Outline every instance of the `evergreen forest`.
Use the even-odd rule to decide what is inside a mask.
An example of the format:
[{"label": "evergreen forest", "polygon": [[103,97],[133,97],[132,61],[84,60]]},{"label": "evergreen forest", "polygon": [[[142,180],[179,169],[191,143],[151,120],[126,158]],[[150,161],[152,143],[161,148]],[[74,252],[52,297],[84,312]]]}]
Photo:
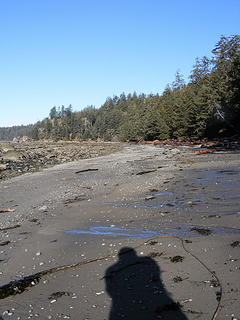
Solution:
[{"label": "evergreen forest", "polygon": [[240,35],[222,36],[214,48],[210,57],[197,58],[186,84],[181,74],[177,72],[173,83],[167,85],[162,94],[124,94],[106,99],[105,103],[99,108],[89,106],[80,111],[73,111],[72,106],[52,107],[47,118],[32,125],[0,128],[0,140],[11,140],[15,137],[26,135],[34,139],[74,140],[99,139],[110,141],[137,141],[161,139],[193,139],[240,136]]}]

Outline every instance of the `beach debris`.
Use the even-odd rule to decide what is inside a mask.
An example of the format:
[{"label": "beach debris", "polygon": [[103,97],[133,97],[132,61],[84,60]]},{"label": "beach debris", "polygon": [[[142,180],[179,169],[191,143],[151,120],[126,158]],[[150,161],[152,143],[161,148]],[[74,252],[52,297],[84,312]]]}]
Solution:
[{"label": "beach debris", "polygon": [[217,301],[220,301],[221,299],[222,294],[221,291],[217,291],[216,293],[216,297]]},{"label": "beach debris", "polygon": [[180,302],[185,303],[192,302],[192,299],[190,298],[188,299],[183,300]]},{"label": "beach debris", "polygon": [[87,200],[86,196],[84,195],[86,194],[80,194],[82,195],[78,195],[73,198],[66,199],[64,202],[66,204],[68,204],[75,203],[75,202]]},{"label": "beach debris", "polygon": [[20,232],[19,235],[25,235],[33,233],[29,231],[30,232],[26,231],[22,231],[24,232]]},{"label": "beach debris", "polygon": [[15,280],[10,282],[7,284],[0,287],[0,299],[3,299],[11,295],[14,295],[19,294],[23,292],[29,287],[31,287],[39,283],[41,277],[41,273],[38,273],[33,275],[25,277],[19,280]]},{"label": "beach debris", "polygon": [[183,281],[182,277],[178,276],[177,276],[173,278],[173,281],[176,283]]},{"label": "beach debris", "polygon": [[191,231],[195,231],[202,235],[208,236],[209,235],[212,233],[212,230],[206,228],[194,227],[189,230]]},{"label": "beach debris", "polygon": [[183,261],[184,259],[184,257],[179,255],[177,255],[175,256],[170,258],[170,261],[173,263],[178,263]]},{"label": "beach debris", "polygon": [[154,258],[159,257],[164,253],[162,252],[150,252],[148,255],[148,257]]},{"label": "beach debris", "polygon": [[201,150],[197,151],[192,151],[195,152],[197,154],[211,154],[217,151],[215,150]]},{"label": "beach debris", "polygon": [[0,213],[14,212],[15,212],[15,209],[11,209],[9,208],[7,209],[0,209]]},{"label": "beach debris", "polygon": [[18,224],[18,225],[6,227],[5,228],[1,228],[0,231],[5,231],[10,230],[21,227],[22,226]]},{"label": "beach debris", "polygon": [[199,311],[193,310],[188,309],[183,311],[187,312],[185,313],[196,314],[201,315],[204,313]]},{"label": "beach debris", "polygon": [[51,300],[51,299],[55,300],[54,302],[59,298],[63,296],[70,296],[71,294],[70,292],[64,291],[57,291],[59,292],[54,292],[50,295],[48,299]]},{"label": "beach debris", "polygon": [[219,215],[203,215],[200,217],[204,219],[211,218],[221,218],[221,216]]},{"label": "beach debris", "polygon": [[75,174],[83,173],[86,172],[97,171],[100,169],[94,168],[87,168],[89,169],[84,169],[76,171]]},{"label": "beach debris", "polygon": [[39,222],[39,219],[35,218],[33,218],[28,221],[31,222],[35,223]]},{"label": "beach debris", "polygon": [[151,169],[142,171],[136,173],[136,175],[143,175],[149,173],[155,172],[158,170],[154,169]]},{"label": "beach debris", "polygon": [[89,189],[90,190],[94,188],[92,186],[88,186],[76,184],[77,187],[85,189]]},{"label": "beach debris", "polygon": [[156,198],[156,196],[149,195],[145,197],[145,201],[151,200]]},{"label": "beach debris", "polygon": [[10,243],[9,239],[8,241],[0,242],[0,246],[4,246],[9,244]]},{"label": "beach debris", "polygon": [[166,206],[170,207],[174,207],[174,204],[172,203],[166,203]]},{"label": "beach debris", "polygon": [[157,241],[153,240],[152,240],[148,243],[147,244],[152,246],[158,243]]},{"label": "beach debris", "polygon": [[220,284],[218,280],[216,279],[210,279],[212,280],[208,280],[204,281],[204,283],[208,283],[210,286],[210,287],[214,288],[213,287],[215,288],[220,286]]},{"label": "beach debris", "polygon": [[219,281],[217,279],[214,279],[210,280],[209,284],[210,282],[210,287],[219,287],[220,285]]},{"label": "beach debris", "polygon": [[230,246],[234,248],[240,246],[240,241],[235,241],[231,243]]},{"label": "beach debris", "polygon": [[5,310],[3,313],[3,315],[12,316],[14,313],[13,312],[9,310]]}]

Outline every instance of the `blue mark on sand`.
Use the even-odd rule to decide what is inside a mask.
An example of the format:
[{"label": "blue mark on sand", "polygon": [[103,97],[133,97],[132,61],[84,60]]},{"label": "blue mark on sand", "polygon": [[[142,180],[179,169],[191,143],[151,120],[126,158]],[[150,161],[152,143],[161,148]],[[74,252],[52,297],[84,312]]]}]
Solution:
[{"label": "blue mark on sand", "polygon": [[[127,238],[140,239],[144,239],[156,237],[172,236],[185,237],[199,237],[204,236],[198,233],[195,229],[194,231],[195,225],[181,225],[177,226],[174,226],[162,228],[158,231],[154,231],[138,229],[133,229],[117,227],[95,226],[89,228],[89,229],[81,230],[79,229],[67,231],[64,233],[71,235],[79,235],[81,234],[103,236],[118,236]],[[213,234],[240,234],[240,229],[235,229],[224,227],[204,227],[198,226],[199,229],[205,229],[209,230]]]}]

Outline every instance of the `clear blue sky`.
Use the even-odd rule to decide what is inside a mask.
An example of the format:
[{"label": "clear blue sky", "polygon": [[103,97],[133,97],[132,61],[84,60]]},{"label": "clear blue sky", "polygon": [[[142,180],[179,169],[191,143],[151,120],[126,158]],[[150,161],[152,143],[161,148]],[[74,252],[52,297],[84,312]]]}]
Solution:
[{"label": "clear blue sky", "polygon": [[0,126],[6,126],[33,123],[48,116],[51,107],[72,104],[75,111],[90,105],[101,106],[107,97],[135,91],[139,93],[162,93],[167,84],[173,82],[177,69],[183,74],[186,80],[195,62],[195,58],[209,55],[222,34],[231,35],[240,33],[240,0],[174,0],[170,1],[158,0],[20,0],[0,0]]}]

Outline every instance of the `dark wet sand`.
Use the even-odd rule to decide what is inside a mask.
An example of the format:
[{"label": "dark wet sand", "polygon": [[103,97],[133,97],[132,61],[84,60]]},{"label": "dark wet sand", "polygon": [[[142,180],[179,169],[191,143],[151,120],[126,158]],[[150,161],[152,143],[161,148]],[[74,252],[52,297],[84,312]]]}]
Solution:
[{"label": "dark wet sand", "polygon": [[[0,232],[0,243],[11,241],[0,247],[1,285],[44,270],[51,270],[48,274],[42,276],[38,284],[33,283],[23,293],[0,300],[0,311],[3,319],[107,319],[111,320],[124,319],[240,319],[239,294],[239,275],[240,207],[239,203],[240,185],[239,153],[219,153],[198,156],[186,148],[173,149],[148,146],[130,146],[117,154],[58,166],[41,172],[12,179],[1,183],[1,207],[17,209],[14,213],[6,213],[0,215],[1,229],[20,224],[18,228]],[[135,248],[117,257],[118,251],[125,247]],[[69,269],[50,269],[68,265]],[[71,269],[73,263],[81,264]]]}]

